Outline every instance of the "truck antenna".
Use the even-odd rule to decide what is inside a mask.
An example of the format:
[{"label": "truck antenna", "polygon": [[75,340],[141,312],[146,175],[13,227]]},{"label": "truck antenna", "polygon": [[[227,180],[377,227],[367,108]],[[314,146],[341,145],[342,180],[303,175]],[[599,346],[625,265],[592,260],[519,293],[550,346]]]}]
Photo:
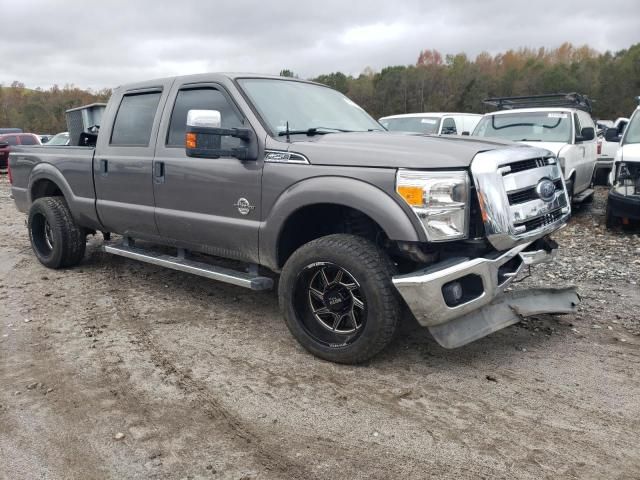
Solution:
[{"label": "truck antenna", "polygon": [[289,123],[290,122],[286,121],[286,136],[287,142],[290,142],[290,136]]}]

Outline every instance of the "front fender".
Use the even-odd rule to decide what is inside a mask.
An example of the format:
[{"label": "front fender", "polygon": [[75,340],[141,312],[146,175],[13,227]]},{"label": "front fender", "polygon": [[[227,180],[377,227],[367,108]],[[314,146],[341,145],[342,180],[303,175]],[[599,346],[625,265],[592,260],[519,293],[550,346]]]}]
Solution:
[{"label": "front fender", "polygon": [[62,193],[74,219],[81,226],[94,229],[103,229],[102,225],[98,222],[95,206],[95,198],[76,195],[63,174],[55,167],[51,164],[42,162],[35,165],[30,173],[27,189],[27,195],[29,207],[33,202],[33,196],[34,186],[38,181],[47,180],[56,184]]},{"label": "front fender", "polygon": [[[319,176],[299,181],[283,192],[272,207],[260,230],[260,251],[261,263],[275,270],[278,270],[277,247],[282,229],[291,215],[302,208],[319,204],[333,204],[352,208],[360,211],[368,216],[379,225],[388,237],[393,240],[413,242],[426,242],[424,231],[413,223],[405,210],[388,193],[366,182],[345,177],[331,176]],[[420,221],[416,217],[416,224]]]}]

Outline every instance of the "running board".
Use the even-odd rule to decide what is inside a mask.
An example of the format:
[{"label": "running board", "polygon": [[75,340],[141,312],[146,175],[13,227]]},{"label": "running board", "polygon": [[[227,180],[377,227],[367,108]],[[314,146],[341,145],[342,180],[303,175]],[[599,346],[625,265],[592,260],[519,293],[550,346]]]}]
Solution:
[{"label": "running board", "polygon": [[581,203],[590,197],[595,193],[594,189],[588,189],[576,194],[573,198],[573,203]]},{"label": "running board", "polygon": [[238,271],[205,263],[155,252],[132,246],[127,246],[123,244],[106,244],[101,247],[104,252],[152,264],[200,276],[254,290],[267,290],[273,288],[273,279],[255,274]]}]

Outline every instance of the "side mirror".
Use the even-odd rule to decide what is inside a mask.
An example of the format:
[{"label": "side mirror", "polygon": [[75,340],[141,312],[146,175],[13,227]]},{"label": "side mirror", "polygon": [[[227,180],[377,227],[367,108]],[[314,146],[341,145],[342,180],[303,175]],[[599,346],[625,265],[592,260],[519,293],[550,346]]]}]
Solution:
[{"label": "side mirror", "polygon": [[[185,140],[185,148],[187,156],[205,158],[217,158],[225,156],[235,157],[241,160],[257,160],[257,139],[253,130],[241,128],[221,128],[222,122],[221,112],[214,110],[189,110],[187,116]],[[222,139],[226,136],[242,139],[243,146],[227,149],[222,149]]]},{"label": "side mirror", "polygon": [[595,137],[595,131],[593,127],[586,127],[582,128],[580,136],[576,136],[576,142],[581,142],[593,140]]},{"label": "side mirror", "polygon": [[620,135],[617,128],[608,128],[605,133],[605,140],[608,142],[614,142],[616,143],[620,141]]},{"label": "side mirror", "polygon": [[464,131],[460,134],[463,136],[470,136],[470,132],[468,131]]}]

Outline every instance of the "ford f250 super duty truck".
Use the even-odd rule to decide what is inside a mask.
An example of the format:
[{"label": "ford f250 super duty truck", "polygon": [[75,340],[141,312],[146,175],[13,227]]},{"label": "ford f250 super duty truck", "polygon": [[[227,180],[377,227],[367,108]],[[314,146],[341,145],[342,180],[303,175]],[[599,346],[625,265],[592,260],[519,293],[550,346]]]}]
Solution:
[{"label": "ford f250 super duty truck", "polygon": [[[10,155],[12,194],[18,209],[28,214],[28,229],[35,256],[48,268],[65,268],[79,263],[85,254],[86,236],[101,231],[104,235],[103,251],[259,290],[272,288],[277,274],[280,305],[289,330],[304,347],[321,358],[344,363],[362,362],[382,350],[392,339],[405,305],[445,348],[458,347],[520,320],[522,316],[550,312],[574,312],[578,299],[573,289],[505,291],[524,266],[551,260],[557,248],[548,235],[566,224],[571,212],[561,168],[550,151],[529,146],[464,137],[446,138],[388,132],[346,96],[322,85],[294,79],[252,75],[204,74],[150,81],[116,88],[104,112],[95,147],[17,147]],[[242,266],[230,269],[230,259]],[[110,240],[112,232],[123,238]]]}]

